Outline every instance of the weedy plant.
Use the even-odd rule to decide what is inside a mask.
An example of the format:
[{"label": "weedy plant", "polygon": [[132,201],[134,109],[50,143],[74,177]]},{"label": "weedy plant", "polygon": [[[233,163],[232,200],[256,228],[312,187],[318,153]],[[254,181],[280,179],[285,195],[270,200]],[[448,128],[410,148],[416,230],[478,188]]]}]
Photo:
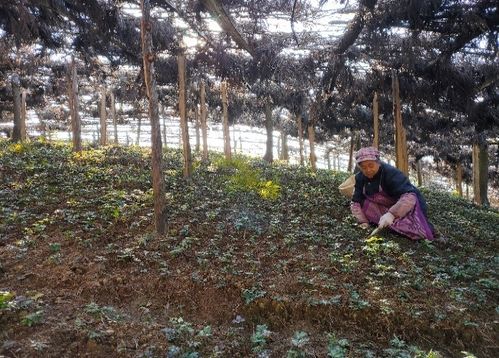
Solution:
[{"label": "weedy plant", "polygon": [[296,331],[293,336],[291,340],[291,341],[293,348],[287,351],[287,358],[302,358],[306,357],[306,353],[303,350],[303,348],[310,340],[308,333],[303,331]]},{"label": "weedy plant", "polygon": [[266,295],[266,291],[262,290],[257,287],[253,287],[249,289],[245,289],[242,291],[242,295],[244,299],[246,304],[249,304],[259,298],[261,298],[265,296]]},{"label": "weedy plant", "polygon": [[270,336],[272,331],[268,330],[268,329],[267,325],[263,324],[264,325],[257,325],[255,332],[252,334],[251,338],[252,348],[253,352],[258,353],[262,353],[266,351],[267,345],[268,344],[267,340]]},{"label": "weedy plant", "polygon": [[11,306],[11,302],[15,295],[14,294],[14,293],[7,291],[0,291],[0,309],[5,309]]},{"label": "weedy plant", "polygon": [[347,339],[339,339],[333,334],[328,334],[328,340],[327,351],[328,357],[333,358],[342,358],[346,357],[350,343]]},{"label": "weedy plant", "polygon": [[428,353],[422,350],[415,346],[406,344],[406,342],[395,335],[390,341],[390,347],[384,350],[386,357],[403,358],[442,358],[441,353],[431,350]]},{"label": "weedy plant", "polygon": [[43,310],[38,310],[38,311],[28,314],[21,320],[21,323],[29,327],[39,324],[43,321]]},{"label": "weedy plant", "polygon": [[170,326],[162,329],[161,330],[170,344],[168,350],[167,357],[190,357],[192,358],[200,356],[198,350],[202,348],[204,342],[206,344],[206,339],[212,336],[212,328],[208,325],[197,331],[196,330],[191,323],[185,320],[181,317],[175,317],[170,319]]},{"label": "weedy plant", "polygon": [[233,172],[229,177],[229,192],[235,193],[244,192],[254,192],[264,199],[271,200],[277,199],[280,195],[281,187],[276,180],[265,180],[260,169],[253,167],[248,160],[248,159],[242,156],[237,156],[230,160],[220,159],[217,163],[218,168],[229,168],[233,170]]}]

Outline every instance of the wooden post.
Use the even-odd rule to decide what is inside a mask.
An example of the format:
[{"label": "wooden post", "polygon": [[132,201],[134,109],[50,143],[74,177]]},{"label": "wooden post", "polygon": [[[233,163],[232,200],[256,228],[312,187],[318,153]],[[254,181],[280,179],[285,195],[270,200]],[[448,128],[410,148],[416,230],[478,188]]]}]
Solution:
[{"label": "wooden post", "polygon": [[198,154],[200,151],[200,141],[201,143],[200,134],[200,117],[198,105],[196,104],[194,107],[194,118],[195,124],[196,140],[196,144],[195,149]]},{"label": "wooden post", "polygon": [[273,130],[272,115],[272,111],[271,98],[267,97],[265,101],[265,117],[266,139],[266,151],[263,159],[269,163],[272,163],[273,159]]},{"label": "wooden post", "polygon": [[473,183],[474,201],[477,205],[488,206],[489,204],[487,193],[488,179],[488,159],[487,144],[483,139],[480,143],[473,144],[472,156],[473,162]]},{"label": "wooden post", "polygon": [[240,153],[243,153],[242,141],[241,132],[241,131],[240,128],[238,134],[240,135],[238,136],[239,140],[239,147]]},{"label": "wooden post", "polygon": [[417,179],[418,183],[418,187],[421,187],[423,185],[423,181],[421,167],[421,159],[418,159],[416,162]]},{"label": "wooden post", "polygon": [[221,87],[222,102],[223,110],[223,130],[224,144],[224,148],[225,158],[230,161],[231,158],[231,149],[230,136],[228,118],[228,105],[227,86],[227,82],[222,80]]},{"label": "wooden post", "polygon": [[163,146],[166,150],[167,146],[167,133],[166,128],[167,130],[166,121],[166,117],[164,107],[163,105],[162,110],[162,123],[163,131],[162,129],[163,141]]},{"label": "wooden post", "polygon": [[106,88],[104,84],[101,88],[100,109],[100,145],[106,146],[107,142],[107,123],[106,102]]},{"label": "wooden post", "polygon": [[27,135],[27,131],[26,124],[27,118],[26,97],[26,93],[27,93],[26,89],[22,89],[21,94],[21,117],[20,126],[21,142],[22,142],[26,141]]},{"label": "wooden post", "polygon": [[327,148],[325,152],[325,156],[327,161],[327,166],[328,170],[331,170],[331,161],[330,156],[331,152],[331,148]]},{"label": "wooden post", "polygon": [[461,198],[463,195],[462,181],[463,173],[463,168],[461,163],[457,163],[456,170],[456,189],[457,193]]},{"label": "wooden post", "polygon": [[187,117],[186,104],[186,80],[185,82],[186,64],[185,55],[181,54],[177,56],[178,66],[179,97],[179,104],[180,124],[181,130],[183,151],[184,163],[183,171],[184,177],[190,177],[192,172],[192,161],[190,145],[189,138]]},{"label": "wooden post", "polygon": [[114,143],[118,145],[118,141],[117,119],[115,102],[115,96],[113,91],[110,92],[111,110],[111,114],[113,123],[114,131]]},{"label": "wooden post", "polygon": [[277,147],[277,155],[280,160],[281,156],[281,137],[279,134],[278,138]]},{"label": "wooden post", "polygon": [[404,173],[404,174],[408,175],[408,159],[407,150],[406,133],[404,127],[403,127],[401,110],[399,82],[398,77],[395,70],[392,70],[392,84],[393,106],[393,111],[395,130],[396,163],[396,167]]},{"label": "wooden post", "polygon": [[315,113],[314,115],[313,110],[311,107],[309,117],[310,119],[308,123],[308,134],[309,140],[310,154],[310,160],[311,168],[314,173],[317,169],[316,165],[317,159],[315,152]]},{"label": "wooden post", "polygon": [[69,104],[71,119],[72,137],[73,151],[78,152],[82,151],[81,136],[81,122],[79,112],[78,86],[76,65],[74,57],[72,57],[71,65],[70,65],[68,73],[68,94]]},{"label": "wooden post", "polygon": [[304,152],[303,137],[302,118],[300,113],[297,113],[296,116],[297,127],[298,133],[299,149],[300,161],[300,165],[304,166]]},{"label": "wooden post", "polygon": [[233,146],[233,154],[236,155],[237,153],[237,141],[235,129],[235,125],[233,125],[232,130]]},{"label": "wooden post", "polygon": [[280,135],[281,139],[281,154],[279,158],[281,160],[283,160],[287,162],[289,161],[289,150],[287,138],[287,135],[284,129],[281,129]]},{"label": "wooden post", "polygon": [[203,161],[207,161],[208,159],[208,154],[207,131],[207,112],[205,100],[205,85],[204,81],[201,81],[200,86],[200,110],[201,128],[203,143],[203,152],[202,157]]},{"label": "wooden post", "polygon": [[135,101],[136,106],[137,116],[138,121],[137,136],[136,145],[139,146],[140,144],[141,129],[142,119],[142,110],[140,102]]},{"label": "wooden post", "polygon": [[164,183],[164,178],[162,168],[162,148],[161,135],[159,123],[158,100],[154,67],[154,60],[155,58],[152,47],[152,41],[150,11],[150,4],[149,0],[141,0],[142,19],[141,20],[141,38],[144,76],[146,92],[149,102],[149,114],[151,125],[151,141],[152,177],[154,204],[154,216],[156,232],[160,235],[164,234],[166,229],[166,205]]},{"label": "wooden post", "polygon": [[353,160],[354,154],[355,140],[355,136],[354,132],[352,132],[351,137],[349,155],[349,160],[348,165],[347,172],[351,173],[353,171],[354,167],[354,158]]},{"label": "wooden post", "polygon": [[20,81],[18,73],[14,73],[11,80],[13,92],[13,101],[14,123],[12,135],[12,140],[15,142],[22,141],[22,135],[21,133],[22,127],[21,120],[22,122],[21,111],[21,96]]},{"label": "wooden post", "polygon": [[374,132],[373,147],[379,149],[379,106],[378,95],[376,91],[374,92],[373,103],[373,130]]}]

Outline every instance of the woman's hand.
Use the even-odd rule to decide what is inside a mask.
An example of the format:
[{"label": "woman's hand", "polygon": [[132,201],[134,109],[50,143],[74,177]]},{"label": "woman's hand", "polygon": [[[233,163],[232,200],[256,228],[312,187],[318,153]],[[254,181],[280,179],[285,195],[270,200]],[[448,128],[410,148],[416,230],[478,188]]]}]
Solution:
[{"label": "woman's hand", "polygon": [[358,225],[360,226],[359,227],[365,230],[369,228],[370,227],[369,223],[362,223]]},{"label": "woman's hand", "polygon": [[391,212],[386,212],[380,219],[378,225],[379,228],[383,228],[389,226],[393,224],[395,217]]}]

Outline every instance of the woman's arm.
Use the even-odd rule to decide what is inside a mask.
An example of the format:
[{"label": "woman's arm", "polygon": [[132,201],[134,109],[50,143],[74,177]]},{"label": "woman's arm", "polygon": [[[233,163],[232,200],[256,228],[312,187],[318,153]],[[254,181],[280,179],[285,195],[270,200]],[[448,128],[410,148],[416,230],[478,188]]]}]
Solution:
[{"label": "woman's arm", "polygon": [[368,223],[368,219],[367,218],[362,210],[361,205],[360,203],[354,202],[352,201],[350,205],[350,210],[357,220],[357,221],[359,224]]},{"label": "woman's arm", "polygon": [[388,210],[391,213],[397,218],[401,218],[406,216],[414,207],[418,199],[416,194],[411,192],[412,193],[408,193],[402,194],[398,201]]}]

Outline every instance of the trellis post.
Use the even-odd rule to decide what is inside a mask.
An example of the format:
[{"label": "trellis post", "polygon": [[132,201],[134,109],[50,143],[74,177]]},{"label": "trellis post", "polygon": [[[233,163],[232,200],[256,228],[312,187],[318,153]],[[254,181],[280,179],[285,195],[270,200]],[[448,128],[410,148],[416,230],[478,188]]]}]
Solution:
[{"label": "trellis post", "polygon": [[379,149],[379,106],[378,95],[376,91],[374,92],[373,101],[373,130],[374,134],[373,143],[373,147]]},{"label": "trellis post", "polygon": [[107,144],[107,123],[106,102],[106,88],[104,84],[101,88],[100,105],[99,107],[100,111],[100,145],[104,145],[103,146]]},{"label": "trellis post", "polygon": [[400,170],[405,174],[408,175],[408,156],[407,151],[406,132],[403,126],[402,119],[400,99],[400,90],[398,77],[396,71],[392,69],[392,85],[393,107],[393,111],[395,131],[396,164],[396,167]]},{"label": "trellis post", "polygon": [[205,98],[205,82],[201,80],[200,87],[200,110],[201,128],[203,143],[203,152],[202,156],[204,162],[208,160],[208,154],[207,131],[207,112]]},{"label": "trellis post", "polygon": [[185,76],[186,70],[185,57],[184,53],[177,56],[178,66],[179,97],[179,106],[180,122],[182,141],[184,161],[184,166],[183,171],[184,177],[190,177],[192,172],[192,161],[190,145],[189,138],[187,117],[186,106],[186,84]]},{"label": "trellis post", "polygon": [[229,129],[228,116],[228,104],[227,85],[227,81],[222,81],[221,86],[222,105],[223,109],[223,128],[224,148],[224,152],[226,160],[231,160],[232,153],[231,152],[230,133]]}]

